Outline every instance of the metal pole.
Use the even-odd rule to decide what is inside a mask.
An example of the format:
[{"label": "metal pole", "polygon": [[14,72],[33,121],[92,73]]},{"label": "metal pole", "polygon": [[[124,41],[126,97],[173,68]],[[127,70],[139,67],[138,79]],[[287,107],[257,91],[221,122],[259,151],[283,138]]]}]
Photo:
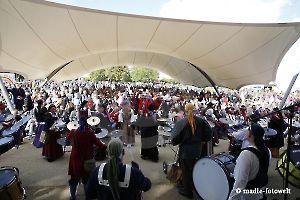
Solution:
[{"label": "metal pole", "polygon": [[294,75],[292,79],[286,92],[285,93],[284,97],[283,98],[279,107],[279,109],[282,109],[285,103],[288,96],[289,95],[292,88],[299,74],[300,73],[298,73]]},{"label": "metal pole", "polygon": [[4,85],[1,75],[0,78],[0,88],[4,97],[4,98],[11,113],[13,113],[14,109],[15,110],[14,106],[13,106],[10,98],[9,97],[8,92],[5,86]]},{"label": "metal pole", "polygon": [[[290,161],[291,163],[290,156],[290,152],[291,138],[292,128],[292,124],[294,112],[294,108],[292,108],[290,109],[289,124],[289,131],[288,135],[287,144],[286,157],[284,163],[286,164],[285,177],[284,188],[282,189],[287,189],[288,187],[288,179],[290,174],[289,167]],[[284,196],[284,200],[287,200],[287,193],[285,193]]]}]

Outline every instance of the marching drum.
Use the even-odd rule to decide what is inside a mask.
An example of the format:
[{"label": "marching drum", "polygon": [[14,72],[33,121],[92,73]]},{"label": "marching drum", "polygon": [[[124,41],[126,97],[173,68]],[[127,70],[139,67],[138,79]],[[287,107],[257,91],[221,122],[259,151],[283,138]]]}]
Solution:
[{"label": "marching drum", "polygon": [[14,139],[14,144],[17,145],[18,145],[20,140],[22,136],[22,134],[20,130],[18,129],[20,128],[14,127],[10,127],[12,128],[8,128],[3,131],[2,134],[5,137],[11,137],[11,135]]},{"label": "marching drum", "polygon": [[22,184],[19,178],[19,176],[18,169],[14,167],[1,167],[0,172],[0,199],[3,200],[21,200],[26,199],[25,190],[22,186]]},{"label": "marching drum", "polygon": [[4,138],[0,138],[0,155],[8,151],[12,148],[13,148],[14,144],[14,138],[12,137],[2,137]]},{"label": "marching drum", "polygon": [[233,172],[235,167],[235,163],[233,162],[234,158],[233,156],[227,153],[217,153],[219,154],[214,154],[208,157],[202,158],[195,163],[193,170],[193,175],[192,173],[194,185],[196,191],[203,199],[216,200],[226,200],[230,193],[234,183]]},{"label": "marching drum", "polygon": [[[300,188],[300,145],[292,145],[290,148],[290,156],[289,171],[288,180],[290,184],[296,187]],[[286,172],[287,163],[286,162],[286,152],[285,152],[280,156],[280,160],[277,161],[277,168],[280,175],[285,178],[287,173]]]}]

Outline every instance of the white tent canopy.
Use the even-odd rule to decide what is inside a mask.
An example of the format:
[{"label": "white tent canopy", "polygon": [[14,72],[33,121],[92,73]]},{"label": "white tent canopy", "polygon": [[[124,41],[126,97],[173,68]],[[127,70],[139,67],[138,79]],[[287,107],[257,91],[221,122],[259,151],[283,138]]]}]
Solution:
[{"label": "white tent canopy", "polygon": [[[78,78],[83,75],[102,68],[125,65],[150,67],[162,72],[185,84],[194,85],[200,87],[209,86],[213,81],[216,85],[232,88],[238,88],[244,85],[253,84],[266,84],[275,80],[277,70],[281,60],[288,50],[300,36],[300,23],[247,24],[237,23],[226,23],[180,20],[132,15],[88,9],[60,4],[39,0],[0,0],[0,45],[1,49],[0,60],[0,72],[16,72],[28,79],[35,79],[48,77],[54,70],[67,63],[73,61],[54,74],[53,79],[59,81]],[[210,78],[210,83],[203,74]]]}]

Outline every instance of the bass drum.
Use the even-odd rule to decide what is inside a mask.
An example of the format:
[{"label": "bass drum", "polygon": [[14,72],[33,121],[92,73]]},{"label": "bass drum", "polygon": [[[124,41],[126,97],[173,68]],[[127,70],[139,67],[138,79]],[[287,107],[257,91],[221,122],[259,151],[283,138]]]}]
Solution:
[{"label": "bass drum", "polygon": [[[300,162],[300,145],[294,145],[290,147],[290,157],[288,181],[290,184],[298,188],[300,188],[300,169],[296,167],[296,164]],[[277,168],[279,173],[282,177],[286,178],[286,174],[287,174],[286,170],[287,166],[286,159],[286,151],[280,156],[280,160],[277,161]]]},{"label": "bass drum", "polygon": [[22,184],[19,178],[19,172],[17,168],[13,167],[1,167],[0,170],[0,199],[3,200],[22,200],[26,199],[25,189],[23,188],[21,184]]},{"label": "bass drum", "polygon": [[195,163],[193,170],[193,180],[195,189],[198,194],[202,199],[217,200],[226,200],[230,193],[233,186],[234,180],[233,175],[232,175],[235,167],[235,163],[233,162],[234,158],[231,154],[225,153],[217,153],[219,154],[214,154],[208,157],[202,158]]}]

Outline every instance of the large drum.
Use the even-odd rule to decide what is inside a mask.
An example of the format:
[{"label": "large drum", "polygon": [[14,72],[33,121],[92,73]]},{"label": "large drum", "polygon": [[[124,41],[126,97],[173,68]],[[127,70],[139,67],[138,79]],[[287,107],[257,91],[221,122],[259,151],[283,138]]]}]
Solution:
[{"label": "large drum", "polygon": [[[290,184],[294,186],[299,188],[300,186],[300,168],[295,165],[299,165],[300,161],[300,145],[294,145],[290,147],[290,156],[289,171],[289,175],[288,180]],[[280,160],[277,161],[277,168],[280,175],[285,178],[287,173],[286,172],[287,165],[286,160],[286,152],[285,152],[280,156]]]},{"label": "large drum", "polygon": [[216,200],[226,200],[230,193],[234,183],[233,172],[235,167],[235,163],[233,162],[234,158],[231,154],[225,153],[217,153],[219,154],[214,154],[208,157],[202,158],[195,163],[193,170],[193,175],[192,173],[194,185],[196,191],[203,199]]},{"label": "large drum", "polygon": [[14,147],[14,138],[12,137],[2,137],[4,138],[0,138],[0,155],[8,151],[12,148]]},{"label": "large drum", "polygon": [[1,167],[0,172],[0,199],[3,200],[19,200],[26,199],[25,191],[20,180],[18,176],[18,169],[14,167]]}]

